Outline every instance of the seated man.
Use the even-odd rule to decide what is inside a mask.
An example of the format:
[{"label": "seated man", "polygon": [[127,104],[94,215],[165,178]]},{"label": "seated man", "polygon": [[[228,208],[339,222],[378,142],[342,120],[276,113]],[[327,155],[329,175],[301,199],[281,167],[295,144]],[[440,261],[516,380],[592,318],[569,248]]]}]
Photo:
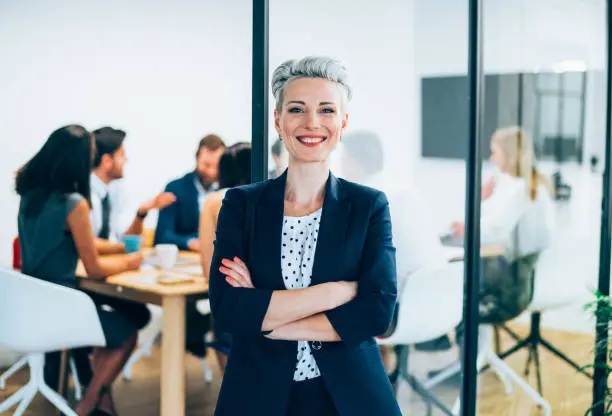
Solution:
[{"label": "seated man", "polygon": [[219,161],[226,147],[221,138],[215,135],[207,135],[200,141],[196,155],[196,169],[180,178],[172,181],[167,185],[165,190],[174,194],[177,199],[175,203],[160,211],[155,236],[155,244],[176,244],[180,250],[190,250],[196,252],[200,252],[200,245],[198,236],[200,208],[207,194],[218,189],[217,181]]},{"label": "seated man", "polygon": [[104,127],[93,131],[96,142],[96,155],[94,160],[90,183],[92,204],[91,217],[94,234],[97,238],[96,245],[100,254],[108,254],[123,253],[125,248],[121,241],[122,235],[138,235],[142,233],[144,220],[150,211],[154,209],[160,210],[174,203],[176,198],[171,192],[160,193],[154,198],[140,205],[131,224],[127,229],[121,226],[120,219],[124,212],[123,203],[124,199],[120,189],[110,185],[124,176],[123,169],[127,159],[123,143],[126,136],[126,132],[110,127]]}]

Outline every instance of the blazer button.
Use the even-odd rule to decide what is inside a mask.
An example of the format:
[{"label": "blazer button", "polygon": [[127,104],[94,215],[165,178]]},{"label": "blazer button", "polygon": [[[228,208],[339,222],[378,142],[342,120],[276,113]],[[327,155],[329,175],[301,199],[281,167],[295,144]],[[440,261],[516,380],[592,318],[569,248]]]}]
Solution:
[{"label": "blazer button", "polygon": [[311,345],[312,349],[316,350],[320,350],[322,347],[322,343],[319,341],[314,341],[310,343],[312,344]]}]

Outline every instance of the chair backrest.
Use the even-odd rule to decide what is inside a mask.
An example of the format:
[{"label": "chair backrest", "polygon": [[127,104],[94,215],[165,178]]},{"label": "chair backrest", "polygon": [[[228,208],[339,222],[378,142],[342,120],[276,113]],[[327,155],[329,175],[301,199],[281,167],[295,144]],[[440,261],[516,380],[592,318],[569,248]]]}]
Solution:
[{"label": "chair backrest", "polygon": [[82,292],[28,276],[16,271],[0,267],[0,346],[23,353],[51,351],[86,346],[104,346],[106,342],[95,305],[89,296]]},{"label": "chair backrest", "polygon": [[[559,308],[574,304],[582,306],[593,299],[592,291],[585,276],[590,276],[597,273],[597,264],[590,261],[590,259],[573,257],[573,261],[568,263],[557,261],[558,252],[551,250],[544,250],[541,254],[535,269],[533,296],[529,307],[530,311],[541,311]],[[560,276],[572,276],[572,279],[559,279]],[[578,252],[577,257],[583,254]]]},{"label": "chair backrest", "polygon": [[13,248],[12,259],[13,269],[17,270],[21,270],[21,264],[22,266],[21,258],[21,254],[19,237],[15,237],[13,241],[12,250]]},{"label": "chair backrest", "polygon": [[377,340],[381,344],[410,345],[431,340],[450,332],[461,322],[463,309],[463,262],[456,262],[434,269],[422,269],[409,276],[401,294],[399,298],[399,310],[395,331],[387,338]]}]

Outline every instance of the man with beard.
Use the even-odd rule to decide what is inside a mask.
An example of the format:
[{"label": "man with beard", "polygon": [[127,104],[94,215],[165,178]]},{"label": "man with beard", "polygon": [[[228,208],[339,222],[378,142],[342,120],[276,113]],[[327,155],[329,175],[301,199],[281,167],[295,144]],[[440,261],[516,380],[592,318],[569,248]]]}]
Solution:
[{"label": "man with beard", "polygon": [[155,236],[155,244],[176,244],[180,250],[200,251],[200,245],[198,236],[200,208],[207,194],[217,190],[217,181],[219,161],[226,147],[220,136],[211,134],[206,136],[200,141],[196,155],[196,169],[180,178],[172,181],[167,185],[165,191],[175,194],[177,199],[175,203],[160,211]]}]

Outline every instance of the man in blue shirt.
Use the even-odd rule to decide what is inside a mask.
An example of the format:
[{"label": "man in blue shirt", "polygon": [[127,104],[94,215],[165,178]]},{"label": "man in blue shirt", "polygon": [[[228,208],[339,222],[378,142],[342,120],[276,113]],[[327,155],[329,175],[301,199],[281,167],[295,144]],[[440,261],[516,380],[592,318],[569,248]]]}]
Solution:
[{"label": "man in blue shirt", "polygon": [[[225,150],[225,144],[219,136],[211,134],[200,140],[196,154],[196,170],[170,182],[165,188],[165,192],[174,194],[177,200],[172,204],[160,210],[155,235],[155,244],[175,244],[181,250],[188,250],[200,253],[199,232],[199,222],[200,210],[206,195],[218,189],[217,183],[219,162],[221,157]],[[186,311],[186,349],[200,358],[206,355],[206,344],[204,340],[204,335],[210,328],[210,315],[203,316],[195,309],[195,303],[188,303]]]},{"label": "man in blue shirt", "polygon": [[182,177],[169,182],[164,191],[176,195],[176,202],[160,211],[155,236],[155,244],[176,244],[180,250],[201,251],[198,237],[200,208],[207,194],[218,189],[217,182],[219,161],[226,147],[224,142],[219,136],[211,134],[206,136],[200,141],[196,155],[196,169]]}]

